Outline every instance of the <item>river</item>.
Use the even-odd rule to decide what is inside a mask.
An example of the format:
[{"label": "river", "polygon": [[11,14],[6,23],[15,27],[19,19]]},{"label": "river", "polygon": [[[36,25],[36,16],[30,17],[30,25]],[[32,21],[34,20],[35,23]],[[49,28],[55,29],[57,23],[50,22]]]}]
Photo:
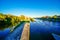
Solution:
[{"label": "river", "polygon": [[[52,22],[39,20],[36,20],[36,22],[30,22],[30,40],[56,40],[54,39],[59,40],[60,40],[60,37],[53,37],[57,35],[59,36],[60,34],[60,22]],[[20,40],[21,34],[24,27],[24,24],[26,23],[24,23],[18,27],[11,33],[10,34],[10,29],[9,28],[3,31],[0,30],[0,40]]]},{"label": "river", "polygon": [[36,20],[36,22],[31,22],[30,25],[30,40],[56,40],[54,39],[59,40],[60,40],[60,37],[59,39],[55,39],[58,37],[54,38],[53,34],[60,35],[60,22],[50,22],[48,21]]},{"label": "river", "polygon": [[12,32],[11,33],[9,28],[3,31],[0,30],[0,40],[20,40],[21,36],[24,26],[25,23],[22,24],[18,27]]}]

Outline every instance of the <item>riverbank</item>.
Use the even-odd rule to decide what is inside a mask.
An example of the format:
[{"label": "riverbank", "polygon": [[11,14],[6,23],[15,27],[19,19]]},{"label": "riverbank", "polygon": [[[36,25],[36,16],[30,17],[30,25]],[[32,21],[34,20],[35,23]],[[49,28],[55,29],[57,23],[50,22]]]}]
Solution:
[{"label": "riverbank", "polygon": [[35,18],[37,19],[45,21],[57,22],[60,22],[60,18]]},{"label": "riverbank", "polygon": [[30,31],[29,33],[30,29],[30,23],[26,23],[24,26],[23,33],[22,31],[21,39],[19,40],[29,40],[29,35]]},{"label": "riverbank", "polygon": [[12,32],[18,27],[25,22],[23,21],[21,22],[20,22],[15,26],[13,28],[12,27],[10,31]]}]

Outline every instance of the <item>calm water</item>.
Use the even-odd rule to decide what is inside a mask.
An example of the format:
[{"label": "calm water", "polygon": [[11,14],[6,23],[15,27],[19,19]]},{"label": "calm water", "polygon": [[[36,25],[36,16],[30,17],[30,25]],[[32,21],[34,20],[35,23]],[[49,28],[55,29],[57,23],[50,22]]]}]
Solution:
[{"label": "calm water", "polygon": [[4,30],[0,30],[0,39],[7,36],[10,32],[10,29],[8,28]]},{"label": "calm water", "polygon": [[[32,22],[30,23],[30,40],[54,40],[55,38],[52,36],[52,34],[57,34],[57,35],[60,35],[60,22],[49,22],[49,21],[36,20],[36,22]],[[14,32],[9,35],[10,32],[10,29],[9,28],[4,30],[4,31],[0,30],[0,40],[6,37],[6,40],[8,39],[12,39],[12,40],[14,39],[15,40],[16,39],[16,40],[19,40],[20,36],[22,32],[23,26],[24,24],[21,25],[20,27],[17,28]],[[16,35],[16,34],[18,34]],[[13,35],[14,35],[14,36]],[[6,36],[7,36],[7,37]]]},{"label": "calm water", "polygon": [[24,23],[18,27],[12,32],[11,33],[9,28],[8,28],[2,31],[1,29],[0,31],[0,40],[20,40],[20,39],[22,33],[22,29],[23,31],[24,25],[26,23]]},{"label": "calm water", "polygon": [[54,40],[55,38],[51,35],[54,34],[60,35],[60,22],[52,22],[39,20],[36,20],[36,22],[31,22],[30,25],[30,40]]}]

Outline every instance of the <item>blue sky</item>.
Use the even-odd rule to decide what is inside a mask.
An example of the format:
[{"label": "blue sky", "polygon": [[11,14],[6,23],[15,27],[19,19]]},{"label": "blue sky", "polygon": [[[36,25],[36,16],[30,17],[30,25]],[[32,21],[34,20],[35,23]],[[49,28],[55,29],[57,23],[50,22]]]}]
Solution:
[{"label": "blue sky", "polygon": [[5,13],[3,14],[7,14],[20,15],[22,14],[27,16],[34,17],[44,16],[48,15],[46,16],[56,15],[60,15],[60,1],[58,0],[0,0],[0,12]]}]

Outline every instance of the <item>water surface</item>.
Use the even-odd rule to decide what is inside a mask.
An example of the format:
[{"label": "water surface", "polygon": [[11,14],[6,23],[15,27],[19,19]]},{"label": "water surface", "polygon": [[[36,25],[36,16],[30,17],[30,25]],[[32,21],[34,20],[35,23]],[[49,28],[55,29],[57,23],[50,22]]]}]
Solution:
[{"label": "water surface", "polygon": [[54,40],[55,38],[51,35],[54,34],[60,35],[60,22],[52,22],[39,20],[36,20],[36,22],[31,22],[30,25],[30,40]]}]

